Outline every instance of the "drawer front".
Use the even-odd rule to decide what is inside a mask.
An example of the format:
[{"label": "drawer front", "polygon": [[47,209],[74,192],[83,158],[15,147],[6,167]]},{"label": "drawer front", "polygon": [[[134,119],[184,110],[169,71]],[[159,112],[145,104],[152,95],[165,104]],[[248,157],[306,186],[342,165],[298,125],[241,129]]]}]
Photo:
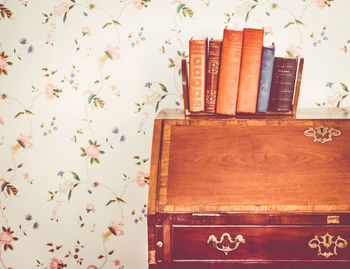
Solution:
[{"label": "drawer front", "polygon": [[169,263],[159,264],[153,269],[217,269],[273,269],[350,269],[350,262],[334,261],[330,262],[239,262],[213,263],[187,262]]},{"label": "drawer front", "polygon": [[204,260],[208,261],[227,260],[248,260],[252,261],[275,260],[316,260],[320,261],[345,260],[350,261],[350,246],[346,243],[350,242],[350,226],[333,227],[329,226],[297,226],[291,225],[259,226],[255,225],[251,226],[190,226],[174,225],[172,228],[172,261],[191,260]]}]

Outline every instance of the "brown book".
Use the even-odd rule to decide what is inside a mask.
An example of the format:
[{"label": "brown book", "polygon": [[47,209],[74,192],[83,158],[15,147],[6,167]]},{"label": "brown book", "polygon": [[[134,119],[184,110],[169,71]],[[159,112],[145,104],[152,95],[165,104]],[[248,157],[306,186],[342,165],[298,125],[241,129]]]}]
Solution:
[{"label": "brown book", "polygon": [[187,65],[187,61],[186,59],[182,59],[181,65],[182,81],[183,92],[184,108],[184,112],[186,116],[189,115],[189,104],[188,87],[188,74]]},{"label": "brown book", "polygon": [[258,93],[259,80],[261,60],[263,43],[264,31],[263,29],[259,29],[245,28],[243,31],[243,36],[242,55],[240,73],[239,78],[239,82],[237,102],[237,112],[244,113],[256,113],[256,108]]},{"label": "brown book", "polygon": [[205,84],[206,62],[207,40],[195,40],[191,39],[189,42],[189,108],[191,112],[201,112],[205,110]]},{"label": "brown book", "polygon": [[220,59],[222,40],[217,40],[211,39],[208,44],[207,67],[205,93],[205,112],[211,112],[215,113],[216,109],[216,102],[218,82]]},{"label": "brown book", "polygon": [[293,107],[292,108],[294,92],[297,67],[298,60],[297,58],[275,57],[272,76],[270,97],[268,110],[271,111],[283,112],[292,111]]},{"label": "brown book", "polygon": [[220,62],[220,69],[218,87],[216,110],[216,113],[230,115],[236,115],[236,110],[237,94],[239,79],[239,74],[241,58],[241,55],[243,32],[241,31],[232,30],[228,29],[224,29]]}]

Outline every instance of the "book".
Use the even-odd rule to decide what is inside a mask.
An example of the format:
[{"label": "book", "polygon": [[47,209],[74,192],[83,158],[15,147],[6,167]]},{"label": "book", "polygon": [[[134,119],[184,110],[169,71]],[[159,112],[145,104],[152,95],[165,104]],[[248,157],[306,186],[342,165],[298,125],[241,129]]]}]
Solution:
[{"label": "book", "polygon": [[262,29],[245,28],[243,31],[243,35],[242,54],[241,65],[239,77],[239,83],[237,101],[237,112],[244,113],[255,113],[257,101],[259,80],[261,60],[262,50],[263,44],[264,30]]},{"label": "book", "polygon": [[275,57],[274,61],[272,78],[271,85],[269,105],[268,110],[271,111],[283,112],[292,111],[293,98],[295,85],[296,73],[297,68],[298,58]]},{"label": "book", "polygon": [[243,37],[243,31],[240,31],[228,29],[225,28],[223,34],[222,48],[221,52],[220,65],[220,71],[218,80],[218,87],[216,109],[216,113],[230,115],[235,115],[236,113],[237,93],[239,81],[239,74],[241,58],[242,43]]},{"label": "book", "polygon": [[211,112],[216,113],[216,101],[218,84],[218,80],[220,61],[221,48],[222,44],[222,40],[218,40],[210,39],[208,44],[207,65],[206,73],[205,96],[205,112]]},{"label": "book", "polygon": [[273,67],[275,51],[275,47],[273,43],[270,47],[263,47],[262,52],[261,64],[259,81],[258,94],[257,104],[256,111],[259,112],[267,112],[268,108],[270,92],[271,83],[272,77]]},{"label": "book", "polygon": [[206,61],[207,44],[207,40],[196,40],[190,39],[189,44],[189,110],[192,112],[201,112],[205,110],[205,83]]},{"label": "book", "polygon": [[182,82],[183,93],[184,107],[184,112],[186,116],[189,115],[189,105],[188,86],[188,76],[187,61],[186,59],[182,59],[181,64]]}]

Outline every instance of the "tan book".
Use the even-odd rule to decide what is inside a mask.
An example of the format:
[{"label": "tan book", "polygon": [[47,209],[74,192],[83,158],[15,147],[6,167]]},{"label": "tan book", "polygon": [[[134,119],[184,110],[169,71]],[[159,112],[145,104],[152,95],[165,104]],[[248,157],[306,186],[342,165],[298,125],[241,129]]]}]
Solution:
[{"label": "tan book", "polygon": [[195,40],[191,39],[189,42],[189,110],[192,112],[203,112],[205,109],[205,84],[206,62],[207,40]]}]

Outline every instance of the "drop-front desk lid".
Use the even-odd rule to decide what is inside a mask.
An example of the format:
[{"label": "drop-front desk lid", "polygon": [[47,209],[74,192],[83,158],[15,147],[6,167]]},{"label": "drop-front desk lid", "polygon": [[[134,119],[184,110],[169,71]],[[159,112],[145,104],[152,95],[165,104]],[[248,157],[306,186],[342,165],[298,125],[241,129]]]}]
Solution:
[{"label": "drop-front desk lid", "polygon": [[[307,111],[309,117],[298,113],[296,117],[289,116],[243,117],[192,117],[186,119],[181,111],[174,110],[162,111],[155,121],[152,152],[150,180],[149,212],[225,212],[260,211],[350,211],[350,122],[347,109],[333,111],[329,110]],[[312,115],[322,115],[316,120]],[[336,119],[330,119],[336,113]]]}]

